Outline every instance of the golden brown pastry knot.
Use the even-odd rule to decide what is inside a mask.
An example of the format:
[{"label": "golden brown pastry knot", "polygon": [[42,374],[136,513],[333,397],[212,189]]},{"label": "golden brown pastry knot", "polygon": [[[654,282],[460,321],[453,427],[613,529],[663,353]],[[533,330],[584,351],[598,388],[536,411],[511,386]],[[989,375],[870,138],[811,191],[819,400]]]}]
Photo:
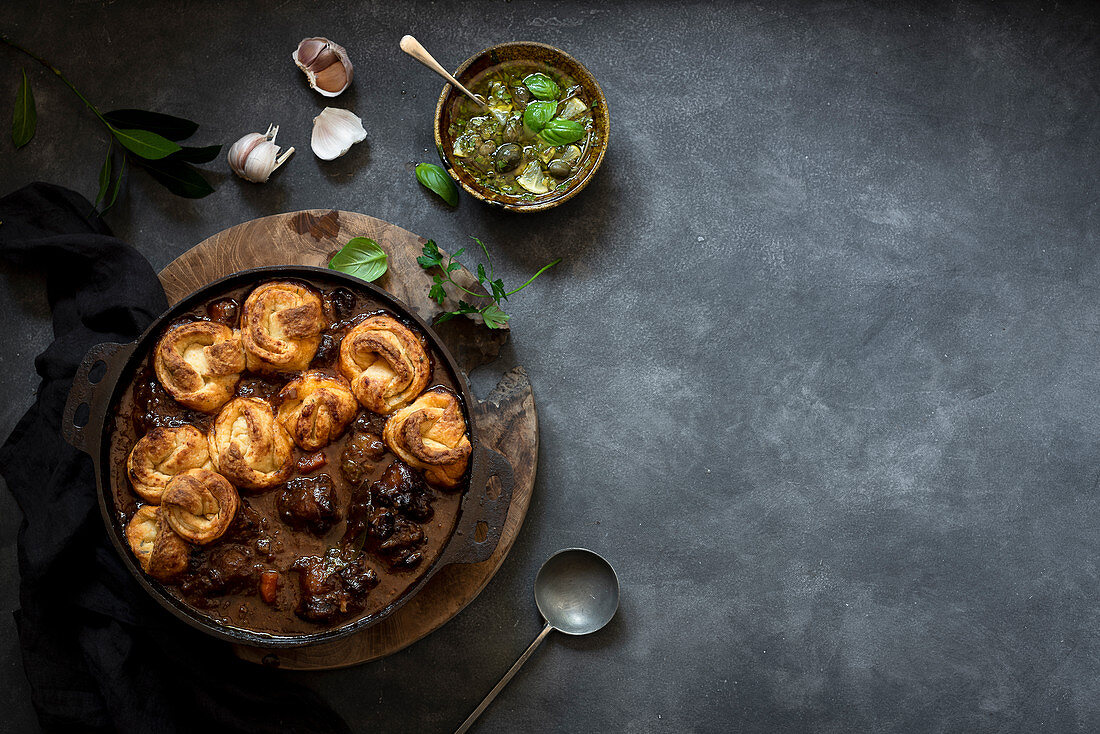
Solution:
[{"label": "golden brown pastry knot", "polygon": [[239,497],[235,488],[222,475],[206,469],[192,469],[177,475],[169,484],[164,493],[160,508],[162,514],[171,528],[188,542],[200,545],[208,544],[221,537],[229,527],[239,506]]},{"label": "golden brown pastry knot", "polygon": [[322,373],[312,372],[302,375],[286,384],[279,395],[278,419],[295,443],[304,450],[316,451],[339,437],[358,410],[358,404],[346,381],[340,377],[329,377]]},{"label": "golden brown pastry knot", "polygon": [[246,363],[239,334],[225,325],[207,321],[197,321],[176,326],[164,335],[155,349],[154,366],[159,381],[178,402],[190,408],[206,412],[214,412],[232,397]]},{"label": "golden brown pastry knot", "polygon": [[250,489],[262,489],[284,481],[291,471],[293,444],[287,432],[277,420],[270,405],[259,398],[236,398],[228,403],[219,414],[209,434],[210,455],[216,470],[235,485]]},{"label": "golden brown pastry knot", "polygon": [[274,281],[259,286],[249,295],[243,305],[241,325],[242,342],[246,353],[246,362],[249,370],[271,372],[292,372],[306,369],[315,355],[321,340],[321,331],[325,325],[320,297],[313,291],[300,284],[284,281]]},{"label": "golden brown pastry knot", "polygon": [[472,447],[466,432],[466,425],[458,399],[449,390],[439,387],[425,392],[410,405],[394,413],[387,421],[383,430],[383,440],[393,453],[408,464],[423,471],[428,482],[441,487],[450,488],[456,487],[465,472]]},{"label": "golden brown pastry knot", "polygon": [[127,461],[128,476],[136,493],[145,501],[152,504],[160,504],[163,493],[169,482],[177,475],[190,469],[211,467],[207,438],[196,428],[188,424],[177,427],[155,427],[137,442],[131,451]]},{"label": "golden brown pastry knot", "polygon": [[126,528],[126,536],[132,550],[143,570],[152,577],[159,579],[168,579],[187,569],[190,553],[190,546],[168,525],[160,508],[147,505],[138,509]]},{"label": "golden brown pastry knot", "polygon": [[339,354],[339,371],[350,381],[353,394],[363,406],[376,413],[388,414],[406,405],[424,390],[431,376],[431,363],[422,343],[414,333],[393,317],[384,314],[370,317],[349,331],[341,343]]}]

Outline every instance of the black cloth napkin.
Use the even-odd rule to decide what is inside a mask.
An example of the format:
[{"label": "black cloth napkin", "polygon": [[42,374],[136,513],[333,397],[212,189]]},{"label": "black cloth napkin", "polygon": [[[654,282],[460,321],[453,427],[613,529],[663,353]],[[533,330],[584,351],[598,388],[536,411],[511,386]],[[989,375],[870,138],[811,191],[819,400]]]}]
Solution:
[{"label": "black cloth napkin", "polygon": [[108,539],[98,510],[94,472],[90,458],[62,441],[59,430],[63,408],[78,365],[89,347],[104,341],[131,342],[168,304],[151,265],[136,251],[113,236],[85,198],[54,185],[33,184],[0,200],[0,258],[46,272],[55,340],[34,364],[42,380],[35,402],[0,450],[0,471],[25,515],[18,536],[21,609],[15,613],[25,668],[40,723],[46,732],[194,732],[199,730],[265,732],[349,732],[347,725],[311,691],[291,681],[286,673],[243,662],[233,656],[229,646],[184,625],[150,599],[122,565]]}]

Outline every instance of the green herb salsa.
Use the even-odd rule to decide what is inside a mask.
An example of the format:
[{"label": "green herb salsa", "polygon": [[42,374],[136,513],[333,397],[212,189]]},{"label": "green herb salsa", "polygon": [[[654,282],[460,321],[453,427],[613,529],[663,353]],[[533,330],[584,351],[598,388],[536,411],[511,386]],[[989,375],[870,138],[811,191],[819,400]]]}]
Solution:
[{"label": "green herb salsa", "polygon": [[453,163],[482,186],[509,199],[531,202],[557,198],[579,181],[591,160],[596,140],[592,111],[595,102],[573,78],[563,73],[526,62],[509,62],[487,69],[468,87],[489,104],[485,110],[463,97],[456,103],[448,130],[453,142]]}]

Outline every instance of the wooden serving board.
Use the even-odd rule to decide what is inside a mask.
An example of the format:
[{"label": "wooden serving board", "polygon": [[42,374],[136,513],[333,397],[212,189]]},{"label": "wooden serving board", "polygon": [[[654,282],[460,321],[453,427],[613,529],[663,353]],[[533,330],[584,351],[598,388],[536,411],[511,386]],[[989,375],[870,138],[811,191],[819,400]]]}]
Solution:
[{"label": "wooden serving board", "polygon": [[[245,660],[291,669],[321,669],[342,667],[374,660],[396,652],[441,627],[476,597],[498,570],[515,541],[529,505],[534,483],[538,451],[538,424],[532,389],[523,367],[516,367],[504,376],[489,396],[470,409],[481,439],[508,458],[514,468],[515,484],[507,518],[498,547],[489,560],[479,564],[451,565],[440,570],[425,587],[396,612],[379,623],[343,640],[302,648],[272,651],[237,645],[234,652]],[[336,210],[308,210],[253,219],[213,235],[168,264],[158,275],[172,304],[204,284],[235,272],[253,267],[279,265],[326,266],[330,258],[353,237],[371,237],[387,252],[389,270],[376,284],[393,294],[430,323],[440,312],[457,307],[457,303],[440,306],[427,297],[433,278],[416,263],[425,239],[387,222],[362,214]],[[495,359],[508,336],[508,330],[490,330],[466,317],[442,323],[436,330],[465,372]],[[464,269],[453,274],[456,281],[472,290],[483,292],[472,274]]]}]

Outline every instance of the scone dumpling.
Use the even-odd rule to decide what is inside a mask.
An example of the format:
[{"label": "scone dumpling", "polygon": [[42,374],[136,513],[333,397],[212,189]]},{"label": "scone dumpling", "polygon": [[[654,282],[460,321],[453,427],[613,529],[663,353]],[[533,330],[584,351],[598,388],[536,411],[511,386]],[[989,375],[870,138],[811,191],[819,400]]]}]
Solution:
[{"label": "scone dumpling", "polygon": [[190,408],[206,412],[214,412],[232,397],[241,373],[245,368],[245,358],[239,335],[236,331],[222,324],[208,321],[197,321],[176,326],[165,334],[157,344],[154,354],[154,369],[160,382],[176,401]]},{"label": "scone dumpling", "polygon": [[352,392],[362,405],[375,413],[388,414],[408,404],[427,387],[432,371],[430,359],[419,337],[400,322],[389,315],[380,314],[368,318],[348,332],[341,344],[339,354],[339,371],[351,384]]},{"label": "scone dumpling", "polygon": [[131,451],[127,461],[127,473],[135,492],[145,501],[152,504],[160,504],[163,493],[169,482],[177,475],[190,469],[211,467],[207,440],[201,431],[189,424],[177,427],[156,427],[139,440]]},{"label": "scone dumpling", "polygon": [[161,513],[174,531],[188,542],[200,545],[208,544],[220,538],[230,526],[239,506],[239,497],[235,488],[222,475],[207,469],[192,469],[177,475],[168,485],[162,498]]},{"label": "scone dumpling", "polygon": [[279,394],[278,419],[297,445],[305,451],[316,451],[339,437],[358,411],[358,403],[347,382],[341,377],[329,377],[323,373],[308,372],[287,383]]},{"label": "scone dumpling", "polygon": [[138,509],[126,528],[126,536],[131,549],[142,568],[149,575],[162,580],[171,578],[186,569],[190,555],[190,547],[167,523],[159,507],[147,505]]},{"label": "scone dumpling", "polygon": [[409,465],[422,470],[428,483],[447,488],[456,487],[466,470],[472,447],[466,432],[466,423],[457,397],[447,389],[438,387],[424,393],[410,405],[397,411],[387,421],[383,430],[383,440],[393,453]]},{"label": "scone dumpling", "polygon": [[247,368],[252,371],[269,372],[292,372],[306,369],[316,353],[321,340],[321,332],[325,325],[321,298],[312,290],[300,284],[287,281],[274,281],[258,286],[246,299],[242,307],[241,335],[246,357]]},{"label": "scone dumpling", "polygon": [[254,490],[263,489],[285,481],[292,469],[293,444],[285,429],[276,419],[272,407],[266,402],[257,398],[237,398],[227,403],[219,414],[208,436],[210,454],[215,470],[236,486]]}]

